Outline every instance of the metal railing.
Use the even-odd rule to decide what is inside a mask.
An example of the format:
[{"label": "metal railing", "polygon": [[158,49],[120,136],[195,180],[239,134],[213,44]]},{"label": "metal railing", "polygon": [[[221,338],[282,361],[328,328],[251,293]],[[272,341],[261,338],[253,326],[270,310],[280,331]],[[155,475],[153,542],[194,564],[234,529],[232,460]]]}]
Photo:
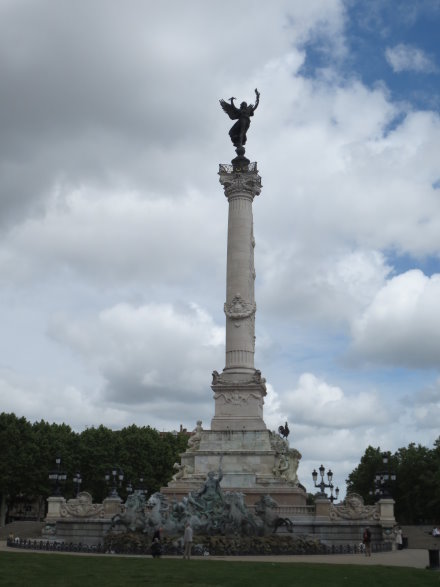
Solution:
[{"label": "metal railing", "polygon": [[102,554],[105,553],[101,544],[95,545],[89,545],[78,543],[49,540],[35,539],[17,539],[7,539],[7,546],[13,548],[39,551],[70,552],[78,552]]},{"label": "metal railing", "polygon": [[[274,511],[281,517],[291,517],[304,516],[311,517],[315,516],[315,505],[306,506],[294,505],[283,505],[274,508],[273,512]],[[255,513],[255,507],[252,505],[247,505],[247,508],[253,513]]]},{"label": "metal railing", "polygon": [[291,505],[286,505],[284,506],[279,506],[276,510],[279,515],[283,517],[294,516],[315,516],[315,509],[316,509],[314,505],[307,506]]},{"label": "metal railing", "polygon": [[[88,545],[80,543],[69,543],[45,540],[17,539],[7,541],[7,545],[12,548],[51,552],[75,552],[97,554],[142,554],[147,555],[151,554],[149,548],[141,545],[131,546],[124,549],[113,547],[106,548],[102,545]],[[281,551],[275,547],[271,552],[257,548],[254,552],[247,550],[243,551],[236,546],[236,540],[234,540],[234,546],[228,550],[227,554],[231,556],[246,555],[275,555],[279,554],[288,555],[310,555],[319,554],[323,555],[342,554],[364,554],[364,548],[363,543],[331,545],[320,544],[310,550],[303,547],[294,545],[290,548],[285,548]],[[372,552],[387,552],[392,550],[392,542],[372,542],[371,546]],[[168,545],[163,544],[163,555],[178,555],[182,553],[182,548],[177,547],[175,540]],[[206,547],[195,542],[193,548],[193,554],[207,554]],[[215,555],[220,553],[211,552]]]},{"label": "metal railing", "polygon": [[[232,174],[235,170],[234,171],[234,166],[231,164],[220,164],[219,167],[219,173],[223,173]],[[252,162],[248,164],[248,165],[241,168],[241,172],[258,172],[257,166],[257,162]]]}]

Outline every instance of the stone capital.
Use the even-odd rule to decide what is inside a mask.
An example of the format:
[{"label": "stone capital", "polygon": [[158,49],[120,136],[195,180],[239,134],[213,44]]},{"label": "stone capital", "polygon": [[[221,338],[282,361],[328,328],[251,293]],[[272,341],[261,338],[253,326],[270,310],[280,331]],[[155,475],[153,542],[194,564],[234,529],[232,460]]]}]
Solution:
[{"label": "stone capital", "polygon": [[253,373],[250,377],[247,375],[242,376],[238,373],[224,371],[220,375],[217,371],[213,371],[211,388],[216,394],[224,392],[244,392],[257,394],[262,397],[266,395],[266,379],[261,375],[261,371],[255,369]]},{"label": "stone capital", "polygon": [[232,166],[220,165],[219,180],[224,187],[225,195],[228,199],[241,196],[242,197],[247,197],[252,200],[256,196],[260,194],[262,186],[260,177],[256,168],[253,170],[237,172],[233,170]]}]

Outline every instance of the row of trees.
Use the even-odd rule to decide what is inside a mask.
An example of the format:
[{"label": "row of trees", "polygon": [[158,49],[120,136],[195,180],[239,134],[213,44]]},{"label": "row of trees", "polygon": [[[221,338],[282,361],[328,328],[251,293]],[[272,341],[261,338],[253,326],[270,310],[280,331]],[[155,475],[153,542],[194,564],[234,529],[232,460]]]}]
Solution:
[{"label": "row of trees", "polygon": [[17,499],[41,497],[45,500],[52,492],[53,488],[48,478],[49,472],[55,468],[55,457],[60,456],[62,460],[61,467],[67,474],[67,480],[63,487],[63,496],[68,498],[74,495],[73,475],[79,470],[83,481],[81,489],[90,492],[97,503],[109,494],[105,476],[115,465],[123,470],[125,480],[136,486],[142,476],[149,493],[156,491],[170,480],[173,472],[173,465],[179,458],[179,454],[185,451],[188,438],[186,434],[160,433],[151,427],[140,427],[133,425],[117,431],[101,426],[77,433],[65,424],[50,424],[44,421],[30,423],[24,417],[18,418],[14,414],[0,413],[0,497],[3,511]]},{"label": "row of trees", "polygon": [[[13,414],[0,413],[0,444],[1,448],[0,467],[0,524],[4,523],[6,508],[17,500],[41,498],[43,504],[53,489],[48,477],[50,471],[54,469],[56,455],[62,458],[61,468],[67,473],[67,480],[63,488],[64,498],[72,497],[74,492],[73,477],[80,470],[83,482],[81,488],[91,493],[96,502],[102,501],[108,493],[109,489],[104,476],[115,466],[123,469],[125,480],[136,486],[142,476],[148,493],[152,493],[168,483],[173,473],[173,465],[179,458],[179,454],[185,451],[188,439],[186,433],[160,433],[152,428],[132,425],[116,432],[101,425],[76,434],[67,424],[52,424],[42,421],[31,424],[24,417],[18,418]],[[395,501],[395,514],[398,521],[403,524],[429,523],[440,524],[440,436],[431,449],[413,443],[389,455],[389,471],[396,473],[396,481],[391,484],[391,494]],[[368,446],[358,466],[347,478],[347,493],[353,492],[361,494],[367,504],[374,504],[375,476],[384,470],[381,448]],[[125,497],[124,490],[119,493]]]},{"label": "row of trees", "polygon": [[400,524],[416,524],[420,523],[433,524],[440,524],[440,436],[435,442],[432,450],[419,444],[411,443],[405,448],[400,448],[393,454],[389,454],[389,464],[384,468],[381,449],[368,446],[358,466],[349,476],[347,480],[347,493],[354,492],[362,495],[366,503],[374,504],[375,476],[389,467],[389,472],[396,474],[396,480],[390,483],[390,491],[395,503],[395,517]]}]

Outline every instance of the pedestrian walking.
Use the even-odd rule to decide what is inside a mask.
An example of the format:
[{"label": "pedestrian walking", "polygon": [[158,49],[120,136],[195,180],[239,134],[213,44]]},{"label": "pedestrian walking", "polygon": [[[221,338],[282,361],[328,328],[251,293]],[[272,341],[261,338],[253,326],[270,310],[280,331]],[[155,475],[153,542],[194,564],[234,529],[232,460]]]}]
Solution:
[{"label": "pedestrian walking", "polygon": [[366,527],[363,533],[363,543],[365,547],[365,556],[369,557],[370,555],[371,557],[371,532],[369,527]]},{"label": "pedestrian walking", "polygon": [[187,522],[185,526],[184,537],[184,552],[183,559],[185,559],[190,560],[191,556],[191,552],[193,537],[193,531],[189,522]]},{"label": "pedestrian walking", "polygon": [[162,554],[161,534],[162,528],[158,527],[154,532],[151,546],[151,553],[153,558],[159,558]]},{"label": "pedestrian walking", "polygon": [[403,549],[403,537],[402,530],[399,526],[396,531],[396,543],[398,551]]}]

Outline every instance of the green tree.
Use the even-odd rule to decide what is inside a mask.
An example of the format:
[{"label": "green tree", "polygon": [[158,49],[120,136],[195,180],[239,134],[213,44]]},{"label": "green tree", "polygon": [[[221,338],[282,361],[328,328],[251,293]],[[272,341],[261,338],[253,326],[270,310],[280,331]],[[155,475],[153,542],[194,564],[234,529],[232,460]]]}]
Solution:
[{"label": "green tree", "polygon": [[138,427],[134,425],[123,429],[118,433],[119,463],[124,463],[124,473],[127,479],[135,484],[142,475],[149,493],[157,491],[170,480],[173,473],[173,465],[179,458],[179,454],[185,450],[188,438],[183,434],[161,433],[150,427]]},{"label": "green tree", "polygon": [[149,493],[157,491],[171,479],[173,472],[173,464],[179,458],[179,454],[185,450],[187,443],[187,438],[185,434],[160,433],[151,427],[139,427],[133,424],[119,431],[113,431],[103,426],[96,428],[90,428],[80,434],[79,445],[79,467],[84,481],[83,488],[91,493],[96,501],[100,501],[108,494],[109,488],[105,481],[105,474],[115,467],[121,469],[124,474],[124,483],[119,493],[124,499],[126,496],[125,486],[129,481],[135,488],[142,476],[144,484]]},{"label": "green tree", "polygon": [[440,518],[440,437],[434,442],[434,447],[431,453],[432,460],[430,466],[430,477],[431,487],[434,488],[428,500],[427,506],[431,514],[433,520],[438,525]]},{"label": "green tree", "polygon": [[25,418],[18,418],[13,414],[0,413],[0,445],[2,448],[2,457],[0,461],[0,509],[1,515],[0,524],[4,525],[8,505],[13,497],[20,493],[31,492],[33,488],[33,480],[32,475],[33,469],[35,448],[32,441],[32,428]]},{"label": "green tree", "polygon": [[62,424],[49,423],[42,420],[32,425],[32,431],[35,447],[35,458],[37,466],[35,473],[35,492],[40,495],[47,497],[52,493],[54,488],[49,480],[48,475],[50,471],[56,468],[55,458],[61,458],[60,470],[67,474],[67,479],[62,489],[64,496],[68,498],[73,496],[72,478],[75,470],[77,457],[78,434],[73,431],[68,425]]},{"label": "green tree", "polygon": [[[73,476],[79,470],[83,481],[81,489],[91,493],[95,502],[101,501],[108,495],[109,487],[104,477],[114,466],[124,471],[125,481],[137,485],[141,476],[150,494],[168,483],[173,473],[173,465],[186,448],[188,439],[186,434],[161,433],[150,427],[129,426],[119,431],[114,431],[102,425],[96,428],[89,428],[79,434],[75,432],[66,424],[50,424],[42,420],[31,425],[25,418],[18,418],[13,414],[1,413],[0,418],[0,441],[2,448],[2,457],[0,461],[0,524],[4,524],[7,507],[17,499],[40,497],[42,505],[53,490],[48,477],[50,471],[55,468],[55,460],[58,455],[61,459],[61,470],[67,474],[67,480],[62,489],[62,495],[68,499],[74,495]],[[120,494],[124,499],[127,492],[122,488]]]},{"label": "green tree", "polygon": [[374,503],[375,498],[374,493],[375,486],[374,485],[375,476],[382,466],[382,455],[380,447],[374,448],[372,446],[368,446],[357,468],[352,471],[346,480],[347,488],[347,493],[356,493],[362,496],[365,502],[370,504]]},{"label": "green tree", "polygon": [[[391,494],[395,501],[395,517],[401,523],[411,524],[424,523],[437,523],[440,518],[440,493],[438,489],[440,485],[440,437],[434,444],[434,449],[429,449],[419,444],[411,443],[407,447],[398,449],[394,454],[390,455],[389,471],[395,473],[397,479],[391,486]],[[374,503],[374,497],[369,494],[374,486],[374,480],[376,475],[384,471],[380,449],[369,446],[359,464],[349,476],[347,480],[347,491],[361,494],[366,503]]]},{"label": "green tree", "polygon": [[411,443],[405,448],[400,448],[395,455],[397,460],[397,482],[393,496],[396,502],[395,511],[396,518],[402,523],[419,523],[428,522],[431,518],[431,503],[434,496],[438,493],[438,489],[434,486],[434,480],[432,468],[434,452],[425,447]]},{"label": "green tree", "polygon": [[96,502],[102,501],[108,494],[108,489],[105,479],[105,475],[110,471],[113,466],[119,466],[118,458],[117,435],[118,434],[102,425],[97,428],[92,427],[87,429],[80,434],[77,449],[77,468],[81,473],[83,481],[81,489],[90,492]]}]

